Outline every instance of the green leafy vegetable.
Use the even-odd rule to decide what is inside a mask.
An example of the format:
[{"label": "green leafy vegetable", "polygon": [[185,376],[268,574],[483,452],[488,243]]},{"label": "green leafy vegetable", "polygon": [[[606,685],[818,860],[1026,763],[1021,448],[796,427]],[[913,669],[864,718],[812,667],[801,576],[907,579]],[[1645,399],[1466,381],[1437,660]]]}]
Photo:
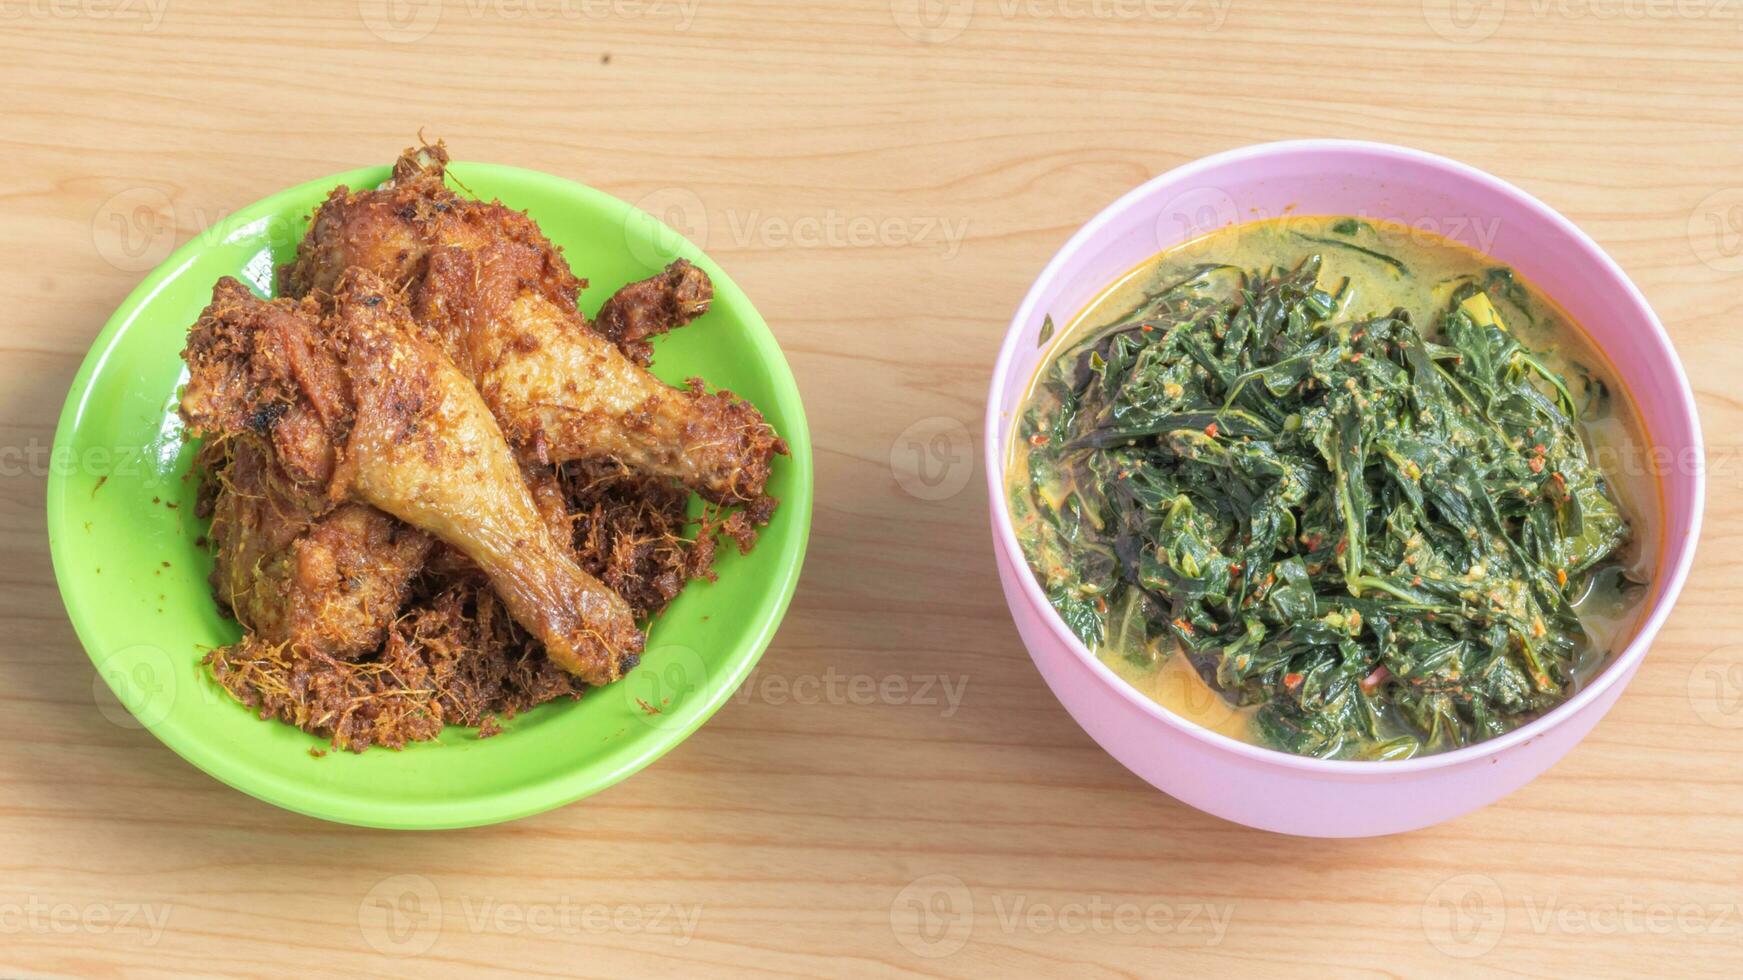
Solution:
[{"label": "green leafy vegetable", "polygon": [[[1028,465],[1012,501],[1029,561],[1065,622],[1086,644],[1143,659],[1179,648],[1203,679],[1233,705],[1257,707],[1254,731],[1275,748],[1322,757],[1391,758],[1473,744],[1521,724],[1566,699],[1590,642],[1572,606],[1595,579],[1615,570],[1630,527],[1580,438],[1579,411],[1565,384],[1509,331],[1483,286],[1507,297],[1511,274],[1459,285],[1439,322],[1420,329],[1405,310],[1363,320],[1340,319],[1342,296],[1319,287],[1320,256],[1310,255],[1286,273],[1206,264],[1143,298],[1129,313],[1058,355],[1044,370],[1036,398],[1019,422]],[[1408,276],[1395,258],[1371,253]]]},{"label": "green leafy vegetable", "polygon": [[[1384,264],[1396,275],[1402,277],[1411,275],[1405,263],[1393,256],[1348,241],[1305,233],[1297,232],[1297,237],[1312,243],[1341,248],[1364,255]],[[1353,234],[1353,227],[1347,232],[1337,229],[1339,233]]]}]

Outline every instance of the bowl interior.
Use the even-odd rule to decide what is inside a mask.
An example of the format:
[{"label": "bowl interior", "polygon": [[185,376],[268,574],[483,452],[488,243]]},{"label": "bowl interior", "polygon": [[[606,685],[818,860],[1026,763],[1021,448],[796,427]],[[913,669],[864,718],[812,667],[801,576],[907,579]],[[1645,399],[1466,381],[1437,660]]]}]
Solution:
[{"label": "bowl interior", "polygon": [[716,301],[703,319],[656,342],[655,373],[673,384],[695,374],[754,402],[791,446],[792,456],[778,460],[768,487],[783,502],[749,556],[722,547],[717,582],[693,581],[650,627],[648,653],[627,679],[575,701],[550,703],[504,723],[503,735],[482,741],[469,729],[449,727],[439,741],[393,750],[314,755],[326,742],[281,723],[259,720],[212,682],[199,662],[205,650],[237,640],[240,628],[219,614],[206,581],[212,562],[199,541],[206,524],[195,517],[191,457],[173,407],[185,372],[178,356],[187,333],[221,275],[236,275],[271,296],[274,266],[291,258],[313,207],[336,185],[373,186],[387,177],[387,167],[361,170],[306,184],[250,206],[198,235],[145,280],[105,326],[74,381],[57,433],[48,490],[49,532],[57,578],[73,624],[96,666],[128,713],[109,712],[119,724],[142,724],[191,762],[233,786],[272,803],[315,816],[364,825],[416,828],[473,825],[524,816],[595,792],[652,761],[700,725],[741,684],[772,636],[797,582],[810,524],[812,476],[808,433],[796,386],[774,338],[743,292],[704,254],[653,218],[601,192],[543,174],[495,165],[454,163],[449,172],[470,192],[528,211],[592,286],[581,301],[590,315],[619,284],[648,276],[679,255],[694,261],[715,280]]},{"label": "bowl interior", "polygon": [[[1005,552],[1022,565],[1026,593],[1046,610],[1059,640],[1093,660],[1051,611],[1028,570],[1010,527],[1008,505],[1000,485],[1016,413],[1038,366],[1052,349],[1041,340],[1047,318],[1061,328],[1114,279],[1162,250],[1231,225],[1294,214],[1348,215],[1392,222],[1451,238],[1506,263],[1562,305],[1608,359],[1637,406],[1651,445],[1647,458],[1618,464],[1644,467],[1659,485],[1660,551],[1652,584],[1652,608],[1634,640],[1578,698],[1585,697],[1638,660],[1686,575],[1698,526],[1702,496],[1700,436],[1687,381],[1664,332],[1644,298],[1608,256],[1564,218],[1510,185],[1454,161],[1397,147],[1339,140],[1261,145],[1210,157],[1156,178],[1114,203],[1078,232],[1047,267],[1017,314],[993,381],[986,442],[995,531]],[[1553,718],[1564,707],[1502,738],[1529,737],[1530,729]],[[1223,739],[1156,708],[1157,712],[1212,739]],[[1449,761],[1455,752],[1388,766]],[[1107,681],[1124,687],[1109,671]]]}]

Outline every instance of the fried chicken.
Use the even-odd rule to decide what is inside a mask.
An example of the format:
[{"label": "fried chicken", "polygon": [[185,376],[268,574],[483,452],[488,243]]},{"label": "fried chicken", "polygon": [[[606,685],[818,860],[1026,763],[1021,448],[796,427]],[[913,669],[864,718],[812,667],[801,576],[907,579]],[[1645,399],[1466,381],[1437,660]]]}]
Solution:
[{"label": "fried chicken", "polygon": [[347,505],[368,505],[460,550],[483,572],[512,617],[543,643],[552,662],[592,684],[604,684],[621,676],[637,660],[644,641],[626,601],[575,565],[568,544],[557,539],[523,480],[519,465],[479,393],[441,350],[420,339],[410,316],[392,288],[373,274],[353,271],[320,299],[261,301],[235,280],[220,281],[211,306],[192,330],[184,356],[191,374],[180,408],[194,434],[260,438],[301,494],[321,487],[335,512]]},{"label": "fried chicken", "polygon": [[193,328],[182,356],[190,371],[190,381],[181,395],[179,413],[192,426],[218,433],[251,433],[267,441],[275,460],[292,484],[308,494],[320,494],[330,481],[338,459],[333,433],[347,427],[352,407],[349,386],[341,364],[341,353],[321,328],[318,308],[314,303],[264,302],[237,279],[226,277],[214,284],[212,301]]},{"label": "fried chicken", "polygon": [[[213,519],[209,535],[216,545],[211,581],[216,596],[244,627],[270,646],[289,645],[315,655],[351,660],[378,649],[432,543],[429,537],[370,507],[355,504],[336,507],[326,493],[338,457],[329,433],[348,416],[350,395],[334,351],[312,320],[288,304],[263,304],[241,283],[229,278],[218,283],[202,322],[248,323],[247,356],[226,360],[207,359],[182,397],[182,416],[228,435],[203,445],[199,461],[213,491],[202,503],[202,512]],[[232,397],[238,391],[253,392],[248,401]],[[231,374],[213,374],[220,365]]]},{"label": "fried chicken", "polygon": [[443,182],[447,155],[439,144],[403,154],[388,185],[364,192],[338,188],[317,211],[284,282],[294,296],[330,293],[349,268],[364,268],[403,290],[426,340],[441,348],[478,388],[524,463],[542,466],[578,460],[612,460],[634,473],[674,478],[716,503],[746,504],[763,521],[773,504],[763,495],[772,456],[786,448],[753,406],[727,392],[705,393],[700,382],[673,389],[646,372],[647,337],[682,324],[705,309],[712,292],[704,274],[686,263],[624,290],[605,305],[603,333],[591,329],[575,304],[582,285],[529,217],[499,204],[462,199]]},{"label": "fried chicken", "polygon": [[[707,273],[683,260],[610,296],[591,325],[576,304],[584,286],[531,219],[499,204],[465,200],[445,187],[446,152],[438,145],[402,155],[389,182],[371,192],[336,191],[317,211],[294,263],[279,269],[284,299],[266,302],[234,279],[220,281],[183,354],[191,375],[180,405],[191,436],[201,437],[199,515],[211,518],[214,594],[246,630],[241,641],[206,655],[213,678],[246,705],[355,751],[436,738],[448,723],[476,727],[480,739],[500,731],[498,720],[620,677],[636,663],[645,640],[636,623],[659,612],[691,578],[708,578],[721,538],[748,552],[776,503],[764,491],[772,457],[787,448],[753,407],[729,393],[667,386],[648,373],[655,338],[703,315],[714,297]],[[719,504],[725,505],[690,517],[691,491]]]},{"label": "fried chicken", "polygon": [[242,626],[267,645],[288,645],[311,654],[352,661],[380,648],[387,629],[407,599],[413,579],[433,544],[432,538],[369,506],[350,502],[334,508],[326,497],[299,486],[278,467],[269,444],[252,431],[210,441],[201,449],[200,467],[212,476],[215,492],[202,501],[202,515],[211,517],[210,537],[217,544],[211,581],[216,595]]}]

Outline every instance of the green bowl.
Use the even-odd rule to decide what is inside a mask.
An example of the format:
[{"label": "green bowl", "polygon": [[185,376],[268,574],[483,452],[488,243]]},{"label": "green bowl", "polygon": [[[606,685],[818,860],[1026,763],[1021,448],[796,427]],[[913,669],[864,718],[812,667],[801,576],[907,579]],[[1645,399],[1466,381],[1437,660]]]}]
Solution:
[{"label": "green bowl", "polygon": [[703,268],[715,282],[714,306],[699,322],[657,341],[654,372],[671,383],[696,375],[752,401],[791,446],[791,457],[778,459],[768,488],[782,503],[749,556],[722,547],[717,582],[695,581],[650,625],[647,655],[624,680],[573,701],[552,702],[505,722],[503,734],[481,741],[472,730],[450,726],[438,740],[397,751],[327,752],[326,741],[276,721],[260,719],[211,680],[200,661],[206,650],[238,640],[239,626],[219,614],[206,580],[211,564],[194,511],[193,455],[173,406],[186,375],[178,352],[219,276],[235,275],[271,296],[275,266],[291,258],[312,210],[336,184],[371,188],[388,177],[387,167],[363,169],[304,184],[240,210],[186,244],[143,281],[103,328],[74,380],[57,428],[47,488],[47,521],[56,576],[71,622],[101,676],[137,722],[206,773],[260,799],[313,817],[366,826],[417,829],[471,826],[519,818],[588,796],[646,766],[698,728],[742,683],[771,640],[799,578],[812,512],[812,457],[804,413],[791,371],[770,331],[740,288],[706,255],[651,216],[605,193],[542,173],[489,164],[453,163],[449,173],[470,193],[528,211],[593,286],[582,297],[590,315],[618,284],[648,276],[679,255]]}]

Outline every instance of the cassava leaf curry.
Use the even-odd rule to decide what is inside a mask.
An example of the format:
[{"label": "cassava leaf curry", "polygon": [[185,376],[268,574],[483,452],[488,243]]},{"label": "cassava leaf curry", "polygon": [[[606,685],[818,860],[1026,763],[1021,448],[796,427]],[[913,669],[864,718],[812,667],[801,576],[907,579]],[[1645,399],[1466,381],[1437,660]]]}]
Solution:
[{"label": "cassava leaf curry", "polygon": [[1446,239],[1406,227],[1337,217],[1296,217],[1234,226],[1160,255],[1121,279],[1060,333],[1019,416],[1008,482],[1017,534],[1042,589],[1070,629],[1120,676],[1177,713],[1226,734],[1293,753],[1329,758],[1391,759],[1471,745],[1519,726],[1568,699],[1626,639],[1643,610],[1654,488],[1625,464],[1645,442],[1625,393],[1564,312],[1505,267]]}]

